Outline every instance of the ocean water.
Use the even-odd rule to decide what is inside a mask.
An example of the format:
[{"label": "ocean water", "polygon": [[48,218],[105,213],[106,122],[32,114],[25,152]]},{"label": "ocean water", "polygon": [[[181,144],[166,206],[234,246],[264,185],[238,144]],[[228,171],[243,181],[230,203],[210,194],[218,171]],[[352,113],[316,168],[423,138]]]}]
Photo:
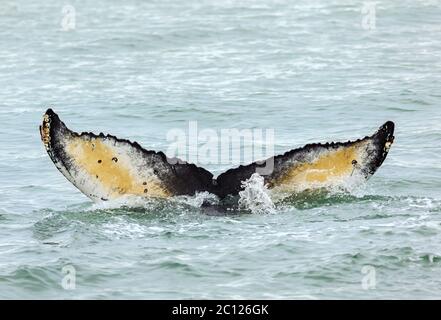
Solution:
[{"label": "ocean water", "polygon": [[[0,8],[0,298],[61,299],[178,299],[185,298],[332,299],[441,298],[441,1],[431,0],[377,1],[374,10],[369,2],[347,0],[255,1],[162,0],[152,1],[48,1],[2,0]],[[166,136],[170,129],[186,129],[189,121],[196,121],[201,129],[246,128],[274,128],[276,154],[308,143],[356,139],[372,133],[386,120],[396,122],[396,140],[385,163],[371,180],[346,194],[302,195],[262,210],[251,207],[227,213],[200,207],[205,195],[158,201],[93,204],[57,171],[41,144],[38,129],[44,110],[51,105],[72,130],[104,132],[136,141],[146,148],[166,151],[169,145]],[[240,163],[207,165],[216,175]]]}]

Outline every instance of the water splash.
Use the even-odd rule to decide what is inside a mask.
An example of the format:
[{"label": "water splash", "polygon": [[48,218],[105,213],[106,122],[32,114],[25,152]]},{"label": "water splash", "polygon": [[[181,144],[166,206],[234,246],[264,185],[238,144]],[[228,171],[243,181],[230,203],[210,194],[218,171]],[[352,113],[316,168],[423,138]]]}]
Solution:
[{"label": "water splash", "polygon": [[173,201],[177,201],[177,202],[186,204],[191,206],[194,207],[200,208],[204,205],[217,205],[219,202],[219,198],[215,195],[206,191],[202,192],[198,192],[193,196],[179,196],[171,198]]},{"label": "water splash", "polygon": [[149,198],[132,195],[125,195],[118,198],[103,202],[94,203],[85,211],[102,211],[119,209],[124,208],[129,208],[133,209],[138,208],[152,211],[175,208],[175,209],[187,207],[200,208],[206,205],[217,205],[219,202],[219,198],[215,195],[208,192],[201,192],[191,196],[184,195],[182,196],[177,196],[165,199],[159,198]]},{"label": "water splash", "polygon": [[272,213],[275,211],[275,207],[270,197],[269,192],[267,188],[264,183],[264,178],[257,173],[254,173],[248,180],[242,182],[242,186],[243,190],[238,193],[240,197],[238,203],[240,209],[249,210],[253,213]]},{"label": "water splash", "polygon": [[161,199],[151,198],[146,198],[133,195],[125,195],[118,198],[107,201],[93,203],[89,211],[103,210],[107,210],[118,209],[126,207],[131,208],[154,208],[158,206],[162,202]]}]

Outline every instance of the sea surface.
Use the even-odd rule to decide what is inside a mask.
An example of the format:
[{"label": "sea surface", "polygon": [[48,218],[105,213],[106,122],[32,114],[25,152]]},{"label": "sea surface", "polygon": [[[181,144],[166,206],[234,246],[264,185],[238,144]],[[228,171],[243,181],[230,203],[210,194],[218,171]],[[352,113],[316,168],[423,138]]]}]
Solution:
[{"label": "sea surface", "polygon": [[[441,298],[441,1],[415,0],[369,2],[347,0],[257,1],[160,0],[154,1],[50,1],[1,0],[0,13],[0,298],[51,299],[194,299],[336,299]],[[166,134],[174,129],[187,130],[189,121],[197,121],[199,129],[250,128],[274,129],[276,154],[314,142],[345,141],[371,134],[388,119],[396,123],[395,142],[383,166],[368,182],[347,193],[300,195],[269,210],[252,208],[219,212],[200,206],[208,194],[159,201],[92,203],[59,173],[47,155],[40,140],[38,126],[47,107],[52,107],[72,130],[102,132],[139,142],[144,148],[166,151],[170,144]],[[216,175],[241,163],[206,165]]]}]

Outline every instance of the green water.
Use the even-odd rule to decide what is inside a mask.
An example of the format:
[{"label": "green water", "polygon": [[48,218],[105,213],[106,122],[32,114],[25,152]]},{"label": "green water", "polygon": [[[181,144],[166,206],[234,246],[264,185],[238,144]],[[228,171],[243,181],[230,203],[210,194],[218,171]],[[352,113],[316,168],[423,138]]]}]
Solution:
[{"label": "green water", "polygon": [[[439,298],[441,285],[441,92],[441,1],[377,1],[375,30],[367,30],[361,25],[363,1],[316,1],[126,1],[69,1],[77,13],[74,30],[62,31],[63,2],[2,1],[0,5],[0,298],[100,298],[158,299],[163,298],[279,298],[286,299],[361,298]],[[277,154],[308,143],[354,139],[373,133],[386,119],[396,122],[395,142],[383,166],[370,181],[347,194],[301,194],[279,204],[270,213],[219,210],[201,207],[203,196],[139,203],[135,206],[122,203],[93,204],[57,171],[41,145],[38,129],[43,112],[50,105],[74,131],[102,131],[137,141],[148,149],[168,150],[167,132],[174,128],[186,130],[188,121],[197,121],[200,128],[272,128],[275,132],[275,147]],[[63,285],[67,269],[75,271],[75,288]],[[205,166],[216,174],[238,164]]]}]

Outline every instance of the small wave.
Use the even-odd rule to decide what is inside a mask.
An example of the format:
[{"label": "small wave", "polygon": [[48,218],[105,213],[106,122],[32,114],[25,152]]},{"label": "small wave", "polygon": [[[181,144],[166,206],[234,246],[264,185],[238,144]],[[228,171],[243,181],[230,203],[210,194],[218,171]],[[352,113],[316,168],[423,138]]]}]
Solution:
[{"label": "small wave", "polygon": [[160,204],[160,199],[148,198],[143,198],[129,195],[125,195],[125,196],[107,201],[94,203],[91,207],[89,211],[110,210],[114,209],[127,208],[142,208],[151,207],[153,208]]},{"label": "small wave", "polygon": [[199,192],[197,193],[193,196],[180,196],[172,198],[175,202],[187,204],[191,206],[199,208],[205,205],[215,205],[219,204],[219,198],[215,195],[205,191],[206,192]]},{"label": "small wave", "polygon": [[108,236],[112,239],[117,239],[128,238],[133,239],[146,237],[144,236],[148,235],[155,234],[159,232],[163,232],[163,228],[153,226],[149,227],[133,222],[127,220],[120,217],[110,222],[104,224],[100,226],[100,230],[103,234]]},{"label": "small wave", "polygon": [[391,197],[378,195],[365,195],[359,196],[344,192],[331,192],[326,189],[322,189],[318,190],[307,190],[300,193],[293,194],[276,203],[279,208],[292,206],[298,209],[309,209],[340,204],[348,204],[356,202],[381,201],[389,201],[395,198]]}]

